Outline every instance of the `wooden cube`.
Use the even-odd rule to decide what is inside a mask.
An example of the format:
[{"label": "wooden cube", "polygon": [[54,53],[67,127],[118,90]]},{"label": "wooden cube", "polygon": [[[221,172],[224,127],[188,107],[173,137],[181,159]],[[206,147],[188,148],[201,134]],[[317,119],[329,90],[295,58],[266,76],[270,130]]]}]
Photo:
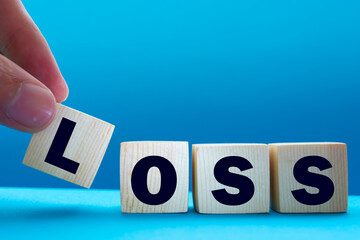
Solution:
[{"label": "wooden cube", "polygon": [[268,145],[264,144],[197,144],[192,146],[192,186],[195,209],[198,213],[217,214],[259,213],[265,213],[269,212],[270,198],[270,188],[269,165]]},{"label": "wooden cube", "polygon": [[280,143],[278,144],[270,144],[271,194],[271,206],[275,211],[283,213],[303,213],[326,212],[347,212],[348,190],[347,155],[346,144],[340,143]]},{"label": "wooden cube", "polygon": [[108,123],[57,103],[56,110],[56,114],[52,123],[45,129],[40,132],[33,134],[31,140],[24,158],[23,164],[60,178],[87,188],[90,188],[103,158],[113,132],[114,126]]},{"label": "wooden cube", "polygon": [[147,141],[143,142],[125,142],[121,143],[120,160],[120,175],[121,197],[121,208],[122,212],[133,213],[164,213],[187,212],[188,208],[189,174],[189,151],[187,142],[162,142]]}]

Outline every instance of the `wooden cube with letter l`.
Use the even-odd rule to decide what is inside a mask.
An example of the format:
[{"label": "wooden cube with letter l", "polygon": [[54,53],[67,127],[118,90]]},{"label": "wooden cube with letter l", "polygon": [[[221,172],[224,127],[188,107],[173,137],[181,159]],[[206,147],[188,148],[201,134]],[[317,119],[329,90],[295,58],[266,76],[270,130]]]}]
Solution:
[{"label": "wooden cube with letter l", "polygon": [[347,161],[347,153],[346,144],[342,143],[280,143],[278,144],[270,144],[271,192],[271,207],[276,211],[283,213],[302,213],[325,212],[346,212],[348,203],[348,184]]},{"label": "wooden cube with letter l", "polygon": [[91,186],[102,160],[115,127],[108,123],[60,104],[57,104],[55,117],[51,124],[45,129],[38,133],[34,133],[32,137],[23,161],[24,164],[31,167],[71,182],[87,188]]},{"label": "wooden cube with letter l", "polygon": [[146,141],[144,142],[125,142],[121,143],[120,158],[120,176],[121,198],[121,208],[122,212],[131,213],[171,213],[188,212],[189,172],[189,151],[187,142],[166,142]]},{"label": "wooden cube with letter l", "polygon": [[200,213],[217,214],[256,213],[269,213],[270,197],[269,157],[268,150],[268,145],[264,144],[195,144],[192,149],[192,173],[193,195],[195,210]]}]

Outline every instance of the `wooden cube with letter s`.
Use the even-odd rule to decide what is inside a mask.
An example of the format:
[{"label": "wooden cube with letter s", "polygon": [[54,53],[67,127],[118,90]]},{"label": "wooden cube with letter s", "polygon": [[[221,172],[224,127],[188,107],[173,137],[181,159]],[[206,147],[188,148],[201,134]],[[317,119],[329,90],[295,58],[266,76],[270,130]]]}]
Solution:
[{"label": "wooden cube with letter s", "polygon": [[173,213],[188,212],[189,172],[189,151],[187,142],[172,142],[140,141],[138,142],[125,142],[121,143],[120,158],[120,176],[121,198],[121,211],[127,213]]},{"label": "wooden cube with letter s", "polygon": [[91,186],[102,160],[115,127],[108,123],[60,104],[57,104],[55,117],[51,124],[45,129],[37,133],[34,133],[32,137],[23,161],[24,164],[31,167],[71,182],[87,188]]},{"label": "wooden cube with letter s", "polygon": [[275,210],[282,213],[299,213],[322,212],[346,212],[348,203],[348,185],[347,162],[347,153],[346,144],[342,143],[280,143],[278,144],[270,144],[271,191],[271,207]]},{"label": "wooden cube with letter s", "polygon": [[193,198],[196,211],[200,213],[217,214],[257,213],[265,213],[269,212],[270,198],[269,156],[268,151],[268,145],[264,144],[194,144],[192,150]]}]

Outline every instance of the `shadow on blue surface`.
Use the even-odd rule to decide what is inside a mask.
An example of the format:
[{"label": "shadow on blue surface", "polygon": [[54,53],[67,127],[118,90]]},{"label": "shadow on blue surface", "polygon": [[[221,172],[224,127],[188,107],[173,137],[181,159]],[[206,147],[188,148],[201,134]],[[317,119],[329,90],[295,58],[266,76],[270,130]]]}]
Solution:
[{"label": "shadow on blue surface", "polygon": [[206,215],[195,213],[190,194],[189,212],[176,214],[127,214],[121,213],[119,191],[91,190],[39,189],[24,189],[0,188],[0,233],[9,238],[22,238],[30,236],[38,239],[49,238],[50,235],[52,239],[80,236],[80,238],[141,239],[200,239],[204,238],[211,239],[227,239],[236,236],[254,239],[270,238],[285,239],[299,239],[308,237],[333,239],[338,238],[352,238],[360,234],[359,220],[360,212],[360,197],[354,196],[349,196],[349,209],[347,213],[327,214],[280,214],[273,211],[267,214]]}]

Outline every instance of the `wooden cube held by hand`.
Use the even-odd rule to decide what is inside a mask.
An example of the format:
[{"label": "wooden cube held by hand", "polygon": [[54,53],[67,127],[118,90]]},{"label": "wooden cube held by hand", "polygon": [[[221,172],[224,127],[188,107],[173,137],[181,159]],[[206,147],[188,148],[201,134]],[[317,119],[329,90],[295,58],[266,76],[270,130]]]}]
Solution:
[{"label": "wooden cube held by hand", "polygon": [[52,123],[45,129],[38,133],[34,133],[32,137],[23,161],[24,164],[31,167],[87,188],[91,186],[103,158],[113,132],[114,126],[101,120],[62,105],[57,103],[56,114]]}]

